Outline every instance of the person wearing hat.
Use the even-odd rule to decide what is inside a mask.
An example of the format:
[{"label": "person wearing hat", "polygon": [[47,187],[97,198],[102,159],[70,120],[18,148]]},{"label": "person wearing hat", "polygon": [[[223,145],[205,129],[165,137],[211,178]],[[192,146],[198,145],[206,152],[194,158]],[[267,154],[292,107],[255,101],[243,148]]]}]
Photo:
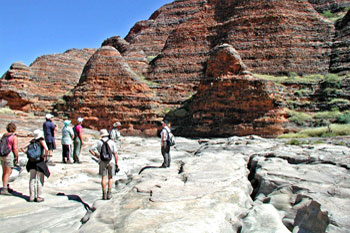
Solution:
[{"label": "person wearing hat", "polygon": [[35,143],[35,144],[39,145],[41,155],[37,160],[33,160],[29,159],[26,166],[26,170],[30,173],[29,186],[29,194],[30,192],[29,202],[41,202],[45,200],[42,196],[44,181],[44,176],[49,177],[50,173],[46,163],[44,159],[45,155],[48,153],[48,149],[45,143],[44,138],[43,132],[39,129],[38,129],[33,132],[33,139],[25,146],[21,150],[23,153],[27,148],[27,155],[30,145]]},{"label": "person wearing hat", "polygon": [[121,123],[119,122],[115,122],[113,125],[113,127],[110,132],[109,134],[110,138],[111,139],[116,143],[118,151],[119,151],[119,150],[121,146],[121,135],[119,129],[121,125]]},{"label": "person wearing hat", "polygon": [[72,149],[72,145],[74,134],[72,127],[68,126],[72,123],[71,122],[70,120],[65,120],[64,122],[64,126],[62,129],[62,136],[61,140],[62,146],[62,162],[65,163],[72,163],[71,159],[70,158]]},{"label": "person wearing hat", "polygon": [[[109,134],[107,130],[108,129],[101,129],[100,132],[101,140],[98,140],[89,150],[90,153],[94,156],[99,159],[99,174],[101,175],[102,197],[103,200],[107,200],[111,199],[112,195],[111,193],[113,182],[113,177],[115,173],[119,171],[118,164],[118,158],[116,145],[113,140],[109,140]],[[102,148],[105,142],[107,143],[112,153],[110,161],[105,161],[101,159]],[[108,175],[108,189],[106,193],[106,179]]]},{"label": "person wearing hat", "polygon": [[[163,158],[163,162],[162,167],[165,168],[170,167],[171,160],[170,153],[170,145],[168,141],[169,135],[169,134],[171,131],[169,127],[170,126],[170,123],[166,121],[162,121],[161,123],[162,127],[160,135],[161,135],[161,151]],[[169,126],[168,125],[169,123]]]},{"label": "person wearing hat", "polygon": [[49,165],[54,165],[52,161],[50,161],[52,157],[53,151],[54,150],[56,149],[55,136],[55,131],[57,131],[57,126],[53,121],[53,115],[49,114],[46,114],[45,119],[46,117],[46,120],[43,125],[43,129],[45,141],[48,149],[48,153],[46,156],[46,163],[47,161]]},{"label": "person wearing hat", "polygon": [[73,144],[74,146],[73,153],[73,157],[74,163],[81,163],[79,157],[81,152],[81,148],[84,143],[83,144],[82,127],[82,123],[84,119],[80,117],[76,119],[78,123],[73,129],[74,133],[74,140]]}]

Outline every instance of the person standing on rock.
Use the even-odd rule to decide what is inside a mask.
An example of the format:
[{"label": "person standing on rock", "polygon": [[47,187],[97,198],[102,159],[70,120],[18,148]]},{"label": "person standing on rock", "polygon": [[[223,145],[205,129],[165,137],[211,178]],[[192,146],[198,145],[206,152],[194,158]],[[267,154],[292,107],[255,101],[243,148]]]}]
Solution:
[{"label": "person standing on rock", "polygon": [[55,137],[55,131],[59,130],[58,129],[57,126],[53,121],[53,115],[49,114],[46,114],[46,120],[43,125],[43,129],[45,141],[48,148],[48,153],[45,159],[49,166],[50,165],[54,165],[52,161],[53,150],[57,149],[56,148]]},{"label": "person standing on rock", "polygon": [[113,125],[113,127],[110,132],[109,135],[110,139],[111,139],[116,143],[118,151],[119,151],[119,150],[121,146],[121,135],[119,129],[121,125],[121,123],[119,122],[115,122]]},{"label": "person standing on rock", "polygon": [[78,123],[73,129],[74,133],[74,143],[73,141],[74,146],[73,153],[73,157],[74,163],[81,163],[79,158],[81,151],[81,147],[82,147],[84,143],[83,144],[82,123],[84,119],[80,117],[76,119]]},{"label": "person standing on rock", "polygon": [[49,177],[50,173],[46,163],[45,162],[45,156],[48,152],[48,149],[45,143],[43,134],[41,130],[38,129],[33,132],[33,139],[26,145],[21,149],[24,152],[27,148],[27,153],[28,161],[26,166],[26,170],[30,173],[29,186],[29,194],[30,192],[29,202],[41,202],[45,200],[42,196],[44,181],[44,176]]},{"label": "person standing on rock", "polygon": [[62,129],[62,136],[61,140],[62,146],[62,162],[71,164],[72,162],[70,158],[72,154],[72,146],[74,134],[72,127],[69,126],[71,122],[70,120],[65,120],[64,122],[64,126]]},{"label": "person standing on rock", "polygon": [[[170,153],[170,145],[168,141],[169,137],[169,134],[171,131],[169,127],[171,124],[166,121],[162,121],[162,129],[160,133],[161,139],[161,152],[164,160],[162,166],[163,168],[170,167],[171,160]],[[169,123],[169,126],[168,125]]]},{"label": "person standing on rock", "polygon": [[6,155],[0,157],[2,166],[2,172],[3,170],[2,177],[3,187],[0,192],[1,195],[11,195],[9,191],[9,178],[15,165],[18,164],[18,139],[15,133],[16,131],[16,126],[15,124],[11,122],[6,126],[7,132],[2,137],[1,141],[5,140],[6,144],[9,149],[9,153]]},{"label": "person standing on rock", "polygon": [[[112,196],[111,192],[113,183],[113,177],[119,170],[118,166],[118,162],[117,147],[113,140],[109,140],[109,134],[106,128],[100,131],[101,140],[97,141],[89,150],[92,155],[99,159],[99,174],[101,175],[102,197],[103,200],[109,200]],[[106,179],[108,175],[108,189],[106,193]]]}]

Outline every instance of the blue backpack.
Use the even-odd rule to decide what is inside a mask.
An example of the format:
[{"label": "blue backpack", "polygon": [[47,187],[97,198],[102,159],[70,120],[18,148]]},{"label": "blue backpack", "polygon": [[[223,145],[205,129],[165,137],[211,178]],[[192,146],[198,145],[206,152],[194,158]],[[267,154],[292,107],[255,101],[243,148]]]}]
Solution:
[{"label": "blue backpack", "polygon": [[42,153],[42,150],[41,145],[39,141],[31,141],[29,145],[26,153],[29,160],[35,162],[40,161]]}]

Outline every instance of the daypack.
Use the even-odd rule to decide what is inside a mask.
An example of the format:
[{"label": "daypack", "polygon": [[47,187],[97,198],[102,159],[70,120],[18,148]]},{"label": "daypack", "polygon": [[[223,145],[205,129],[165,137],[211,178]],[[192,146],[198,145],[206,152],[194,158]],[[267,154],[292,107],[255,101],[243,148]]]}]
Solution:
[{"label": "daypack", "polygon": [[73,128],[73,134],[74,132],[73,140],[75,140],[78,135],[77,131],[76,130],[76,124]]},{"label": "daypack", "polygon": [[101,138],[101,140],[103,143],[101,147],[100,157],[101,161],[109,162],[112,158],[112,155],[113,153],[109,146],[109,144],[107,142],[111,139],[106,140],[108,141],[103,141]]},{"label": "daypack", "polygon": [[3,157],[7,156],[11,152],[11,148],[9,147],[8,138],[13,134],[11,134],[7,136],[3,135],[0,142],[0,156]]},{"label": "daypack", "polygon": [[41,145],[40,142],[36,141],[31,141],[27,149],[27,151],[26,153],[29,160],[35,162],[40,161],[42,153]]},{"label": "daypack", "polygon": [[175,144],[175,136],[165,128],[163,128],[167,131],[168,135],[168,139],[167,140],[170,146],[174,146]]}]

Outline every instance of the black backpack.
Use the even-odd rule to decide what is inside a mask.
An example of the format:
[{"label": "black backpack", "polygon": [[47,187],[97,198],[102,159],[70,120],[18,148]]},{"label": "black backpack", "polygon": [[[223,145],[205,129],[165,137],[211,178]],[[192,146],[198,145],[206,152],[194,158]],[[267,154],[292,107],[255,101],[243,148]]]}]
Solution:
[{"label": "black backpack", "polygon": [[0,142],[0,156],[3,157],[7,156],[9,153],[10,155],[11,149],[8,145],[9,144],[8,142],[8,138],[13,134],[11,134],[7,136],[5,135],[3,135]]},{"label": "black backpack", "polygon": [[27,151],[26,153],[29,160],[35,162],[40,161],[42,153],[42,149],[41,146],[40,141],[32,140],[34,141],[31,141],[27,149]]},{"label": "black backpack", "polygon": [[73,140],[75,140],[78,135],[77,131],[76,130],[76,126],[77,126],[76,124],[73,128],[74,136],[73,135]]},{"label": "black backpack", "polygon": [[108,144],[107,142],[111,139],[109,139],[106,141],[105,141],[101,139],[101,140],[103,143],[101,147],[100,157],[101,161],[109,162],[112,158],[112,155],[113,153]]}]

